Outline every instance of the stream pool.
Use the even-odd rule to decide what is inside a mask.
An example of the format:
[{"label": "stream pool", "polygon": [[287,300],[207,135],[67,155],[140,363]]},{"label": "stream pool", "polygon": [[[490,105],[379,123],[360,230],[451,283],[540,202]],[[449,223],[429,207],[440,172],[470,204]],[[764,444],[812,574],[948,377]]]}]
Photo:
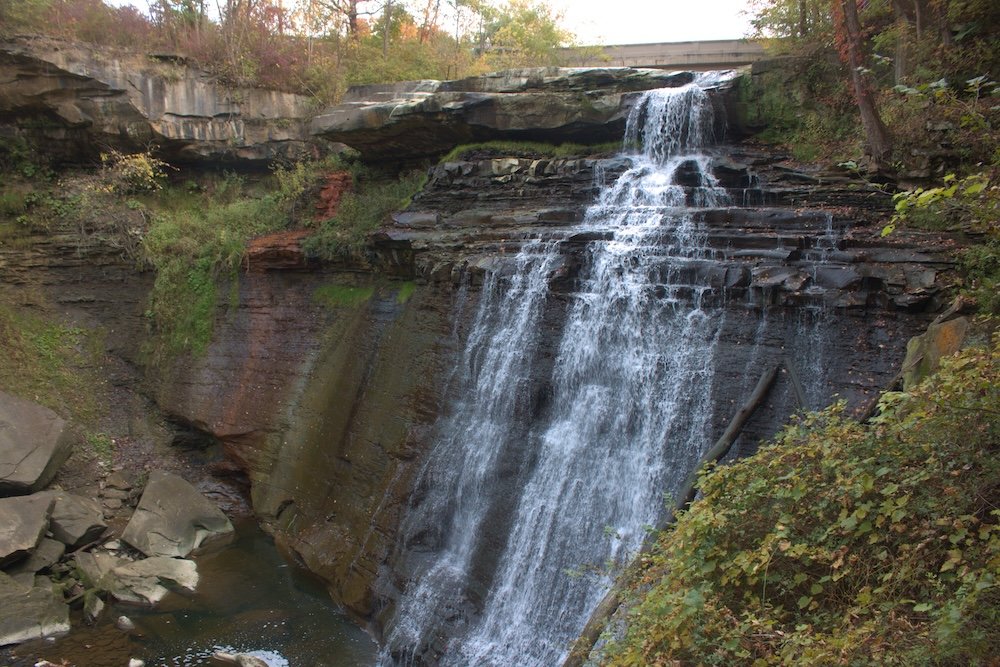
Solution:
[{"label": "stream pool", "polygon": [[[147,667],[216,667],[210,656],[215,650],[252,653],[265,659],[271,667],[360,667],[375,664],[377,648],[371,638],[333,605],[322,586],[283,561],[269,537],[263,534],[251,518],[236,523],[236,538],[231,544],[214,548],[197,557],[200,580],[196,594],[187,596],[172,593],[153,609],[111,603],[95,626],[84,625],[78,611],[73,612],[73,629],[68,635],[52,640],[30,642],[0,652],[0,665],[7,667],[30,667],[40,659],[82,667],[126,667],[131,657],[145,660]],[[135,622],[136,630],[127,635],[115,627],[115,619],[124,614]]]}]

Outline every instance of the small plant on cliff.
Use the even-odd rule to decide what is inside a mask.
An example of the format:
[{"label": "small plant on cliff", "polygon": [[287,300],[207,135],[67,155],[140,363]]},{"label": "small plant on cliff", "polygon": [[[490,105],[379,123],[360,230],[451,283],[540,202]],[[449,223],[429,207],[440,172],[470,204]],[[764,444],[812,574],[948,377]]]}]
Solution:
[{"label": "small plant on cliff", "polygon": [[228,176],[201,193],[165,191],[156,203],[149,228],[142,240],[142,255],[157,271],[148,312],[155,340],[150,351],[154,360],[163,360],[185,350],[199,355],[211,340],[218,299],[218,283],[227,277],[234,278],[249,238],[283,227],[288,219],[284,203],[278,194],[247,192],[240,177]]},{"label": "small plant on cliff", "polygon": [[112,149],[107,153],[101,153],[102,181],[100,188],[103,192],[122,194],[132,194],[144,192],[153,192],[161,190],[166,179],[166,169],[174,169],[171,165],[153,156],[149,151],[131,154],[124,154]]},{"label": "small plant on cliff", "polygon": [[977,241],[959,252],[957,257],[962,273],[962,288],[977,301],[981,311],[987,313],[1000,313],[1000,185],[996,185],[996,175],[986,171],[981,171],[962,178],[950,174],[945,176],[941,186],[904,191],[894,195],[896,213],[882,231],[883,236],[893,233],[898,226],[910,226],[922,229],[961,231]]},{"label": "small plant on cliff", "polygon": [[607,153],[615,154],[621,150],[623,143],[616,141],[590,145],[572,143],[552,144],[539,142],[494,140],[494,141],[458,145],[441,158],[439,162],[448,162],[466,158],[471,155],[486,155],[500,157],[551,158],[593,155]]},{"label": "small plant on cliff", "polygon": [[943,362],[941,371],[909,392],[883,395],[880,415],[866,426],[845,416],[842,405],[801,418],[749,459],[702,474],[703,497],[660,540],[635,585],[638,598],[629,616],[627,636],[612,645],[606,662],[613,665],[689,664],[722,665],[870,665],[988,664],[996,655],[996,637],[1000,636],[1000,512],[996,485],[1000,475],[1000,347],[971,349]]},{"label": "small plant on cliff", "polygon": [[403,209],[409,205],[410,200],[423,186],[427,178],[426,171],[415,171],[392,178],[360,166],[352,166],[355,190],[344,195],[340,202],[337,213],[331,218],[320,222],[315,235],[308,239],[305,247],[311,254],[327,259],[342,257],[359,251],[369,234],[386,221],[391,213]]}]

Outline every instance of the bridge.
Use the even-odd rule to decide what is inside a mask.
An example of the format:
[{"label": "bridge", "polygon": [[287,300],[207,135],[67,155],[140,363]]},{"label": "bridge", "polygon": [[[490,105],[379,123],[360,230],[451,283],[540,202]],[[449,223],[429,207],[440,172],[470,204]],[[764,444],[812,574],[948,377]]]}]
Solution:
[{"label": "bridge", "polygon": [[591,67],[624,66],[642,68],[693,70],[727,69],[747,65],[765,57],[764,49],[759,43],[748,40],[730,40],[692,41],[608,46],[570,47],[562,50],[564,63],[568,66]]}]

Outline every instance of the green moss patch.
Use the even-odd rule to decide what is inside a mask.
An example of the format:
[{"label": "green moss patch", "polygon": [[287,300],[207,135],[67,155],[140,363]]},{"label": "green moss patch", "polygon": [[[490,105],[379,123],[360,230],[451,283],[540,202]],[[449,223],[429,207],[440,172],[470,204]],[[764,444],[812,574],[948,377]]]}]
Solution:
[{"label": "green moss patch", "polygon": [[328,285],[318,288],[314,293],[314,298],[319,302],[330,307],[339,307],[356,308],[368,302],[374,294],[374,287],[369,286],[365,287],[334,285]]}]

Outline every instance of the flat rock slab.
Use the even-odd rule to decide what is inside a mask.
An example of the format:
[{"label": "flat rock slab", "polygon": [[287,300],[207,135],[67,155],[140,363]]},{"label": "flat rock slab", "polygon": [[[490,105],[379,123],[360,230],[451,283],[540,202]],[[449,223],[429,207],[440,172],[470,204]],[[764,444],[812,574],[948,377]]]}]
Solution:
[{"label": "flat rock slab", "polygon": [[44,488],[52,479],[71,452],[71,435],[66,422],[52,411],[36,403],[0,391],[0,495],[4,496],[30,494]]},{"label": "flat rock slab", "polygon": [[87,587],[106,591],[118,601],[133,604],[154,605],[162,600],[173,587],[194,593],[198,582],[197,566],[194,561],[165,557],[155,557],[134,561],[98,551],[94,552],[80,552],[75,555],[75,561]]},{"label": "flat rock slab", "polygon": [[48,579],[38,578],[33,586],[25,586],[5,574],[0,573],[0,645],[15,644],[34,639],[42,638],[69,631],[69,608],[55,591]]},{"label": "flat rock slab", "polygon": [[53,537],[72,549],[95,540],[106,530],[107,526],[104,522],[102,508],[96,500],[61,491],[50,491],[55,500],[50,519],[50,530]]},{"label": "flat rock slab", "polygon": [[188,482],[174,474],[157,471],[151,474],[137,508],[125,529],[122,539],[148,556],[185,557],[209,538],[233,532],[233,526],[219,508],[203,496]]},{"label": "flat rock slab", "polygon": [[21,559],[33,552],[48,528],[50,515],[55,499],[51,494],[42,493],[29,496],[6,498],[0,498],[0,567],[4,567]]}]

